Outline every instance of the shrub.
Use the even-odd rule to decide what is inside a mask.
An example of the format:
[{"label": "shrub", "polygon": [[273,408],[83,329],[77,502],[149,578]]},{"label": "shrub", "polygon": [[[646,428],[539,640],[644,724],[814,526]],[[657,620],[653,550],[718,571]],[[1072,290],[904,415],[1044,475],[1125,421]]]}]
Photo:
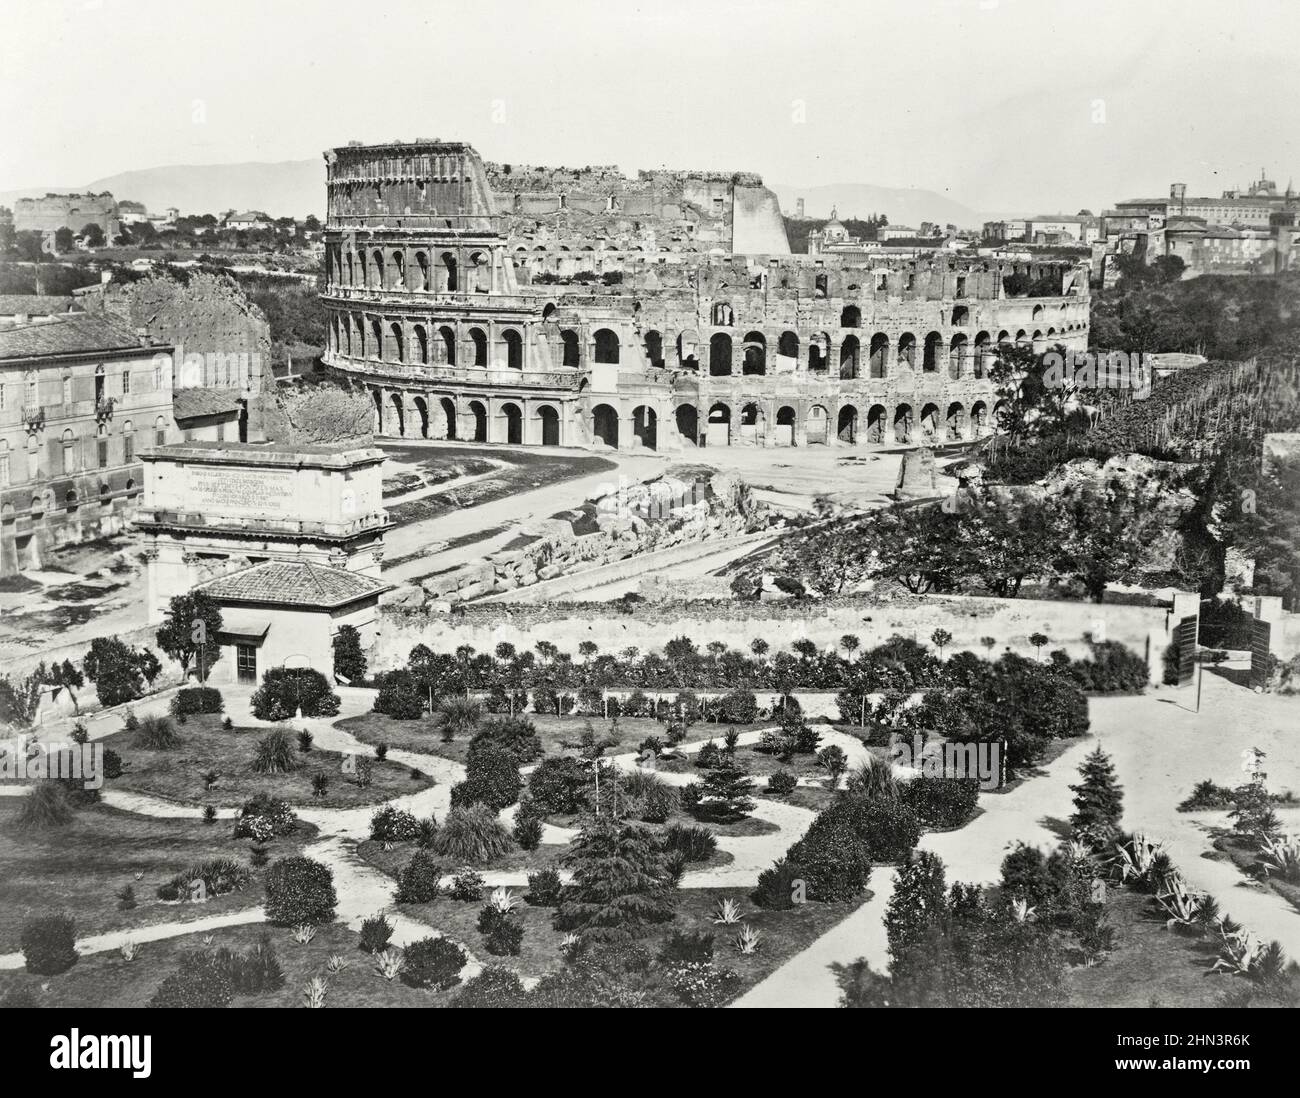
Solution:
[{"label": "shrub", "polygon": [[354,685],[364,680],[367,667],[367,660],[362,647],[360,633],[354,625],[343,624],[332,639],[333,671],[335,675]]},{"label": "shrub", "polygon": [[451,790],[451,806],[455,807],[483,804],[496,811],[515,803],[522,785],[516,757],[508,750],[488,742],[477,748],[471,747],[466,766],[466,779]]},{"label": "shrub", "polygon": [[150,750],[170,750],[179,747],[182,741],[171,718],[164,716],[147,716],[139,720],[136,730],[134,743],[138,747]]},{"label": "shrub", "polygon": [[314,738],[311,732],[306,729],[302,729],[297,732],[296,737],[299,751],[302,753],[309,753],[313,747]]},{"label": "shrub", "polygon": [[1184,812],[1211,809],[1227,809],[1232,806],[1234,794],[1232,789],[1217,784],[1208,779],[1199,782],[1195,785],[1191,795],[1178,805],[1178,810]]},{"label": "shrub", "polygon": [[541,740],[532,721],[523,717],[505,717],[490,722],[474,735],[470,743],[471,755],[480,746],[491,744],[509,751],[521,766],[541,758],[543,751]]},{"label": "shrub", "polygon": [[673,931],[663,941],[657,959],[661,965],[671,965],[676,962],[709,962],[713,959],[715,937],[713,933],[697,931]]},{"label": "shrub", "polygon": [[520,951],[525,928],[513,913],[489,904],[480,912],[477,924],[478,929],[485,939],[485,947],[489,953],[497,956],[518,955]]},{"label": "shrub", "polygon": [[266,910],[268,921],[277,925],[295,926],[304,924],[319,925],[330,922],[333,918],[337,899],[333,884],[332,871],[325,865],[302,856],[294,856],[275,861],[266,874]]},{"label": "shrub", "polygon": [[263,931],[257,943],[243,956],[228,950],[218,950],[218,961],[226,964],[230,977],[233,993],[238,994],[258,995],[278,990],[285,984],[285,976],[274,950],[269,933]]},{"label": "shrub", "polygon": [[292,832],[297,827],[297,819],[291,807],[283,800],[264,793],[259,793],[243,805],[233,833],[234,838],[251,838],[260,843],[266,842],[275,837]]},{"label": "shrub", "polygon": [[105,779],[110,780],[118,778],[122,775],[124,768],[121,756],[114,750],[110,748],[104,748],[102,763],[102,772]]},{"label": "shrub", "polygon": [[545,814],[571,815],[581,811],[586,803],[586,776],[577,760],[569,756],[542,759],[528,779],[529,795]]},{"label": "shrub", "polygon": [[380,953],[386,949],[391,938],[394,929],[384,915],[380,914],[363,920],[360,932],[359,947],[364,953]]},{"label": "shrub", "polygon": [[496,1009],[525,1006],[527,996],[519,977],[514,971],[498,966],[487,966],[477,975],[464,983],[460,991],[451,999],[449,1006],[456,1008],[485,1008]]},{"label": "shrub", "polygon": [[787,851],[787,860],[801,868],[809,899],[830,902],[852,899],[865,889],[870,876],[872,854],[868,849],[861,812],[866,806],[855,798],[845,797],[836,801],[817,816],[803,837]]},{"label": "shrub", "polygon": [[686,1006],[707,1008],[721,1006],[731,998],[739,988],[741,977],[735,970],[708,962],[681,962],[667,969],[666,981]]},{"label": "shrub", "polygon": [[485,883],[482,875],[472,869],[466,868],[457,872],[453,878],[449,893],[451,898],[461,902],[478,902],[481,898]]},{"label": "shrub", "polygon": [[663,823],[680,808],[677,791],[652,772],[637,770],[620,775],[622,782],[622,792],[627,798],[627,816],[648,822]]},{"label": "shrub", "polygon": [[857,819],[855,826],[861,841],[865,842],[872,860],[876,862],[898,862],[907,860],[919,841],[920,826],[916,813],[901,800],[863,802],[853,805]]},{"label": "shrub", "polygon": [[149,1005],[156,1008],[211,1008],[228,1006],[233,998],[234,990],[228,961],[212,952],[205,951],[183,955],[178,972],[164,980],[151,999]]},{"label": "shrub", "polygon": [[755,694],[750,690],[738,688],[729,692],[721,699],[719,713],[723,721],[738,724],[752,724],[758,719],[758,706]]},{"label": "shrub", "polygon": [[202,881],[206,896],[215,896],[241,890],[251,881],[252,876],[251,869],[242,863],[229,858],[214,858],[191,867],[180,876],[187,882]]},{"label": "shrub", "polygon": [[409,944],[403,951],[403,966],[399,977],[404,984],[418,988],[449,989],[460,982],[460,973],[467,961],[467,956],[461,948],[445,937],[430,937]]},{"label": "shrub", "polygon": [[749,795],[753,788],[753,780],[742,770],[729,761],[723,761],[719,766],[708,771],[700,785],[700,796],[693,809],[693,813],[702,818],[720,821],[732,821],[742,818],[754,809],[755,803]]},{"label": "shrub", "polygon": [[780,858],[770,868],[760,873],[755,891],[751,895],[751,899],[757,906],[775,910],[786,910],[793,907],[795,894],[800,882],[804,880],[803,871],[785,858]]},{"label": "shrub", "polygon": [[766,792],[776,796],[785,796],[797,788],[798,781],[795,775],[783,769],[779,769],[770,775],[766,787]]},{"label": "shrub", "polygon": [[331,689],[324,675],[313,668],[270,668],[264,673],[262,683],[254,693],[251,700],[252,711],[257,718],[263,720],[286,720],[300,708],[305,717],[337,716],[340,708],[339,698]]},{"label": "shrub", "polygon": [[675,904],[662,853],[654,835],[644,828],[614,822],[606,817],[597,817],[588,823],[566,851],[565,859],[573,872],[573,884],[564,890],[564,896],[553,922],[555,929],[576,931],[589,941],[624,942],[646,933],[649,926],[672,919]]},{"label": "shrub", "polygon": [[679,852],[690,862],[706,861],[715,853],[717,844],[715,835],[705,828],[692,825],[675,824],[665,829],[660,836],[661,847],[665,853]]},{"label": "shrub", "polygon": [[571,712],[575,704],[574,695],[557,691],[549,687],[543,687],[533,690],[533,712],[559,715],[563,715]]},{"label": "shrub", "polygon": [[415,675],[405,670],[396,670],[383,676],[380,687],[372,706],[372,711],[399,720],[415,720],[423,716],[428,698],[428,692]]},{"label": "shrub", "polygon": [[417,851],[401,872],[396,896],[397,902],[418,904],[430,902],[439,896],[442,871],[441,864],[425,851]]},{"label": "shrub", "polygon": [[939,829],[952,829],[962,826],[975,811],[979,793],[979,781],[972,778],[953,778],[921,774],[909,781],[898,783],[901,801],[913,811],[922,825]]},{"label": "shrub", "polygon": [[491,809],[481,803],[465,807],[455,807],[450,810],[433,840],[433,848],[438,854],[459,864],[485,863],[508,852],[514,846],[511,837]]},{"label": "shrub", "polygon": [[15,820],[15,826],[22,831],[37,831],[63,826],[71,822],[74,816],[74,808],[64,784],[56,780],[46,779],[37,783],[21,801]]},{"label": "shrub", "polygon": [[419,821],[410,813],[397,809],[391,805],[385,805],[373,814],[370,823],[370,838],[375,841],[384,842],[402,842],[415,840],[418,836],[420,828]]},{"label": "shrub", "polygon": [[63,912],[29,919],[22,927],[20,942],[27,971],[39,975],[57,975],[67,971],[75,964],[79,956],[75,943],[75,922],[71,915]]},{"label": "shrub", "polygon": [[254,758],[251,764],[252,771],[267,774],[281,774],[291,772],[297,765],[293,739],[285,729],[276,728],[272,730],[258,741]]},{"label": "shrub", "polygon": [[722,765],[722,750],[715,741],[711,739],[704,744],[697,752],[695,758],[695,766],[699,769],[711,769]]},{"label": "shrub", "polygon": [[525,813],[521,810],[517,815],[513,826],[512,835],[515,842],[522,850],[529,851],[535,850],[539,847],[543,834],[543,825],[541,819],[530,812]]},{"label": "shrub", "polygon": [[175,716],[203,714],[218,714],[224,712],[224,701],[220,690],[214,687],[199,686],[182,688],[173,696],[169,705],[170,712]]},{"label": "shrub", "polygon": [[559,873],[554,867],[546,867],[528,875],[528,890],[524,898],[530,904],[535,906],[554,907],[560,902],[563,887]]}]

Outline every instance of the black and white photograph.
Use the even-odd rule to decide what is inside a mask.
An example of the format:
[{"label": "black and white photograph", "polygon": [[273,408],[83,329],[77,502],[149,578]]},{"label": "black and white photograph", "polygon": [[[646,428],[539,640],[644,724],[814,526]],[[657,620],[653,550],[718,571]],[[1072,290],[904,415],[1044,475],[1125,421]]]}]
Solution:
[{"label": "black and white photograph", "polygon": [[[817,1008],[841,1055],[858,1007],[877,1036],[970,1024],[1006,1064],[1008,1034],[1054,1058],[1080,1051],[1079,1079],[1262,1071],[1270,1008],[1300,1007],[1300,13],[1293,0],[371,0],[0,0],[0,1006],[48,1036],[19,1057],[38,1079],[89,1069],[137,1080],[191,1079],[204,1045],[175,1009],[198,1008],[233,1042],[240,1008],[326,1009],[291,1022],[296,1046],[434,1030],[393,1008],[529,1010],[636,1045],[653,1033],[611,1011]],[[442,1048],[524,1057],[508,1033],[444,1014]],[[715,1015],[763,1061],[765,1015]],[[714,1021],[676,1033],[701,1046]]]}]

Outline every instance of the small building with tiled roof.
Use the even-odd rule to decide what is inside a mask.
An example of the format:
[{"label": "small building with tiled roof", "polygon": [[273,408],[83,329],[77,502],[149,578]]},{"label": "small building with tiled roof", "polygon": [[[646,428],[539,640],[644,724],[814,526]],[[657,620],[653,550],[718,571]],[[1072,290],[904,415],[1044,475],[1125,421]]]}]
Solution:
[{"label": "small building with tiled roof", "polygon": [[24,294],[0,294],[0,327],[12,324],[23,324],[48,320],[80,310],[77,299],[71,296],[59,295]]},{"label": "small building with tiled roof", "polygon": [[222,612],[222,628],[218,637],[223,652],[211,675],[213,682],[257,682],[267,669],[284,666],[311,667],[332,678],[332,639],[345,624],[356,628],[366,649],[375,643],[379,621],[379,598],[393,586],[357,571],[302,561],[268,560],[222,575],[197,586],[217,603]]}]

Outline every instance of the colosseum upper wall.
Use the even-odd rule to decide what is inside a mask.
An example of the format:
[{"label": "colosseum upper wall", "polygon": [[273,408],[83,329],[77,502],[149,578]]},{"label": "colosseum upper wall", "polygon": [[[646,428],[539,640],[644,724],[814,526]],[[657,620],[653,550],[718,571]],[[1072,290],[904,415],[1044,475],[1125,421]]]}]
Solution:
[{"label": "colosseum upper wall", "polygon": [[[1017,263],[974,254],[937,252],[909,258],[794,255],[770,227],[780,206],[755,176],[738,173],[643,172],[633,181],[609,167],[581,170],[486,166],[468,144],[425,142],[339,148],[327,153],[329,197],[327,248],[328,365],[367,382],[377,434],[545,445],[587,445],[674,450],[723,445],[889,444],[970,439],[995,428],[997,394],[988,372],[1000,344],[1087,346],[1089,300],[1087,264]],[[1044,296],[1009,296],[1005,280],[1015,273],[1056,291]]]}]

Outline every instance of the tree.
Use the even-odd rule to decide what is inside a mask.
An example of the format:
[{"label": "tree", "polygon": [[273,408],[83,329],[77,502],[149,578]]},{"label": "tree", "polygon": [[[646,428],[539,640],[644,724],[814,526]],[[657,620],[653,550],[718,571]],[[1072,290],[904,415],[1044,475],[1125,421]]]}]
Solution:
[{"label": "tree", "polygon": [[1099,746],[1086,757],[1079,770],[1082,781],[1069,787],[1074,795],[1073,801],[1075,810],[1070,819],[1073,833],[1093,847],[1108,846],[1120,831],[1123,795],[1111,760]]},{"label": "tree", "polygon": [[205,681],[212,665],[219,659],[221,649],[218,636],[223,624],[221,610],[215,601],[203,591],[196,590],[175,596],[170,600],[167,619],[156,632],[156,642],[164,654],[181,665],[182,673],[187,674],[191,661],[197,661],[200,679]]},{"label": "tree", "polygon": [[449,697],[440,704],[438,711],[442,729],[442,737],[445,742],[452,742],[456,736],[470,736],[477,730],[483,715],[482,706],[477,700],[466,697]]},{"label": "tree", "polygon": [[1036,658],[1041,658],[1041,650],[1044,645],[1048,643],[1050,638],[1046,635],[1040,632],[1035,632],[1028,637],[1028,642],[1035,647],[1036,653]]},{"label": "tree", "polygon": [[587,942],[626,942],[645,935],[651,926],[673,919],[675,904],[665,859],[653,834],[645,828],[617,823],[604,814],[591,820],[571,845],[563,859],[574,875],[571,885],[566,888],[554,920],[555,930],[576,932]]},{"label": "tree", "polygon": [[944,864],[937,854],[923,850],[912,860],[899,867],[893,894],[887,906],[885,920],[891,963],[895,967],[906,960],[910,948],[924,939],[929,928],[944,918],[948,910]]},{"label": "tree", "polygon": [[116,637],[95,637],[82,663],[84,674],[95,683],[98,699],[105,706],[115,706],[142,697],[146,683],[151,684],[162,669],[155,655],[146,648],[135,650]]},{"label": "tree", "polygon": [[721,753],[719,764],[706,771],[701,783],[701,794],[696,812],[700,817],[724,822],[737,820],[744,817],[754,810],[755,803],[749,795],[753,789],[753,779],[725,753]]},{"label": "tree", "polygon": [[947,645],[951,643],[953,637],[951,633],[945,629],[941,628],[936,628],[931,635],[930,640],[939,649],[939,658],[942,659],[944,650]]},{"label": "tree", "polygon": [[89,223],[82,228],[81,235],[83,240],[86,245],[91,248],[96,248],[103,247],[105,243],[105,235],[103,229],[96,223]]},{"label": "tree", "polygon": [[840,778],[848,768],[848,760],[844,751],[836,745],[830,745],[819,752],[817,756],[817,762],[828,773],[830,781],[829,788],[833,791],[837,788]]},{"label": "tree", "polygon": [[364,679],[367,668],[367,659],[362,649],[361,636],[355,626],[344,624],[334,636],[332,644],[333,648],[333,667],[335,676],[353,684],[359,683]]},{"label": "tree", "polygon": [[61,227],[54,232],[54,243],[56,251],[61,254],[71,251],[74,246],[74,238],[72,230],[66,227]]}]

